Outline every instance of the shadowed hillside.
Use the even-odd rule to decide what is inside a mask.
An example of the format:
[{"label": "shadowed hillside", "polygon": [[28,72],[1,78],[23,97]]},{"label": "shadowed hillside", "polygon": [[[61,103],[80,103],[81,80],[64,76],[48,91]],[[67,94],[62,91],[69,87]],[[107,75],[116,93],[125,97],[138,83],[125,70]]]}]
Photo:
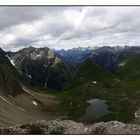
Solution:
[{"label": "shadowed hillside", "polygon": [[21,93],[22,91],[21,87],[15,77],[16,71],[12,65],[11,64],[7,57],[6,57],[4,53],[0,48],[0,91],[4,94],[10,95],[14,96]]}]

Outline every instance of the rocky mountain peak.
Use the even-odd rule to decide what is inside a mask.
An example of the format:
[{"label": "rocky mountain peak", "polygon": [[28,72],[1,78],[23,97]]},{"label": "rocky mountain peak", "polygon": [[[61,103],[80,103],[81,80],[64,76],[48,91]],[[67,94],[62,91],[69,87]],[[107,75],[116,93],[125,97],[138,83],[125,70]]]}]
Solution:
[{"label": "rocky mountain peak", "polygon": [[70,67],[62,61],[61,60],[52,50],[46,47],[47,48],[42,48],[28,47],[30,48],[25,48],[19,51],[10,53],[9,55],[10,59],[18,70],[19,71],[40,84],[45,87],[48,88],[58,88],[58,84],[59,86],[59,88],[64,86],[62,86],[68,78],[69,80],[69,75],[71,74],[70,69]]},{"label": "rocky mountain peak", "polygon": [[50,49],[46,47],[47,48],[37,48],[30,46],[32,47],[26,48],[25,48],[17,52],[18,53],[24,57],[27,57],[32,59],[33,60],[45,58],[44,59],[46,58],[47,59],[53,59],[55,56],[54,52],[50,50]]}]

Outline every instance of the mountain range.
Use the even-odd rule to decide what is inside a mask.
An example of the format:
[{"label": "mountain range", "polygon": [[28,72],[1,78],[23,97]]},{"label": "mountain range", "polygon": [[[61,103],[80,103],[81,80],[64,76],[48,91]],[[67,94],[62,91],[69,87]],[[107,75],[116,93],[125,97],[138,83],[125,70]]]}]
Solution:
[{"label": "mountain range", "polygon": [[68,62],[67,63],[74,65],[78,64],[82,62],[87,58],[91,57],[91,58],[93,62],[94,63],[101,66],[105,68],[107,68],[111,70],[115,68],[118,63],[125,59],[127,59],[134,56],[138,54],[140,54],[140,47],[138,46],[126,46],[122,47],[120,46],[112,47],[108,46],[105,46],[101,47],[97,47],[89,48],[89,47],[82,49],[84,48],[75,48],[67,50],[57,50],[56,53],[57,54],[64,60]]},{"label": "mountain range", "polygon": [[[117,120],[125,122],[139,122],[138,116],[139,114],[140,88],[139,84],[140,80],[140,47],[136,46],[114,47],[105,46],[98,48],[76,48],[69,50],[52,50],[49,48],[39,48],[31,47],[25,48],[16,52],[5,52],[0,48],[0,101],[0,111],[4,113],[0,115],[0,124],[4,126],[15,124],[17,119],[19,123],[24,123],[27,121],[42,119],[63,118],[69,118],[78,121],[83,121],[79,119],[86,111],[86,109],[89,105],[88,100],[93,99],[101,99],[106,100],[108,107],[109,113],[97,119],[96,121],[104,121]],[[16,118],[14,114],[18,114]],[[92,123],[87,121],[86,123]]]}]

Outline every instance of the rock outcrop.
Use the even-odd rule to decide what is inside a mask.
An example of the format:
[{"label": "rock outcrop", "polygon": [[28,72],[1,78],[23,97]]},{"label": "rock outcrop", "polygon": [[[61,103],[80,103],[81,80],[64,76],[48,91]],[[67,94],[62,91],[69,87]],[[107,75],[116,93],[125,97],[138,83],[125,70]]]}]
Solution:
[{"label": "rock outcrop", "polygon": [[89,125],[81,123],[78,123],[74,121],[70,120],[54,120],[48,121],[43,120],[32,123],[31,123],[24,125],[19,124],[19,125],[9,127],[5,128],[0,127],[0,134],[69,134],[67,135],[74,134],[79,134],[103,135],[107,135],[111,134],[115,135],[117,134],[121,135],[136,134],[140,134],[140,125],[132,124],[125,124],[117,121],[103,122],[96,123]]}]

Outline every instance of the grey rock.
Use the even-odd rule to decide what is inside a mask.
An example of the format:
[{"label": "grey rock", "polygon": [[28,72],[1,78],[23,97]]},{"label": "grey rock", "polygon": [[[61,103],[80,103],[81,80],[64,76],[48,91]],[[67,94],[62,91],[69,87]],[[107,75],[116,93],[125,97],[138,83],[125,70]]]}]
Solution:
[{"label": "grey rock", "polygon": [[109,134],[116,135],[131,135],[140,134],[140,125],[132,124],[125,124],[121,122],[115,121],[106,122],[102,122],[86,125],[88,124],[78,123],[77,122],[70,120],[61,120],[57,119],[57,120],[46,121],[44,120],[40,120],[36,122],[31,122],[28,124],[23,125],[21,124],[14,126],[8,127],[6,128],[0,127],[0,134],[69,134],[67,135],[74,134],[83,134],[100,135],[111,135]]}]

